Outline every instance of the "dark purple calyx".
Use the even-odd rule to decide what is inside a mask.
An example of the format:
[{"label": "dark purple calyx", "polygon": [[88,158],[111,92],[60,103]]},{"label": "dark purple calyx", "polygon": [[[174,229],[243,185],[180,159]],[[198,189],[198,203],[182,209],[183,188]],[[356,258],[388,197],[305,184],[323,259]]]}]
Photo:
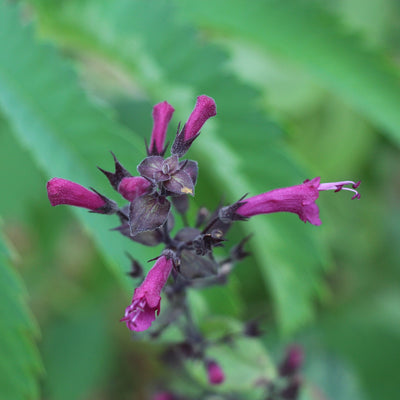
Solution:
[{"label": "dark purple calyx", "polygon": [[214,247],[221,247],[224,240],[223,236],[223,232],[218,230],[214,230],[210,233],[206,234],[201,234],[194,238],[192,243],[194,251],[199,255],[205,255],[211,252]]},{"label": "dark purple calyx", "polygon": [[127,275],[133,278],[138,278],[143,276],[143,268],[139,262],[135,259],[128,253],[126,253],[126,254],[129,259],[131,263],[130,270],[128,273],[127,271]]},{"label": "dark purple calyx", "polygon": [[[134,236],[131,235],[130,227],[128,222],[122,221],[121,225],[111,230],[120,232],[123,235],[136,242],[146,246],[156,246],[161,243],[165,241],[165,234],[164,229],[160,228],[155,229],[150,231],[146,231],[139,233]],[[174,218],[172,213],[169,213],[166,224],[167,224],[167,230],[168,234],[173,228],[174,224]]]},{"label": "dark purple calyx", "polygon": [[110,214],[108,215],[117,213],[119,209],[117,203],[114,201],[99,193],[99,192],[92,188],[89,188],[96,194],[101,197],[105,204],[97,209],[92,210],[88,211],[91,213]]},{"label": "dark purple calyx", "polygon": [[238,261],[242,260],[250,255],[251,253],[245,250],[244,247],[249,240],[251,238],[252,234],[250,234],[243,239],[236,245],[231,248],[230,253],[230,257],[232,261]]},{"label": "dark purple calyx", "polygon": [[216,108],[215,101],[210,97],[202,95],[197,98],[195,107],[186,123],[180,132],[180,127],[178,127],[178,131],[170,152],[182,157],[189,149],[193,141],[199,136],[201,128],[208,119],[216,115]]},{"label": "dark purple calyx", "polygon": [[171,197],[172,203],[175,208],[177,212],[183,215],[188,211],[189,207],[189,203],[188,196],[186,195],[177,195],[179,196],[175,196]]},{"label": "dark purple calyx", "polygon": [[133,237],[142,232],[154,230],[161,227],[166,221],[168,217],[171,205],[169,201],[164,196],[160,196],[156,194],[151,194],[138,197],[132,202],[130,203],[129,216],[130,235]]},{"label": "dark purple calyx", "polygon": [[247,220],[247,217],[244,217],[236,212],[240,207],[246,203],[245,201],[241,201],[248,195],[246,194],[240,199],[235,203],[229,206],[223,207],[219,210],[218,214],[218,218],[225,224],[229,224],[237,220]]},{"label": "dark purple calyx", "polygon": [[113,152],[111,152],[112,155],[114,159],[115,165],[115,172],[113,173],[105,170],[99,167],[98,168],[108,179],[110,183],[115,190],[118,190],[118,187],[122,179],[126,177],[130,177],[132,176],[121,164],[117,159]]},{"label": "dark purple calyx", "polygon": [[138,167],[138,172],[144,177],[159,185],[160,193],[162,194],[175,196],[189,194],[194,195],[194,188],[197,177],[198,168],[196,161],[187,160],[180,162],[177,154],[165,159],[159,156],[151,156],[144,159]]}]

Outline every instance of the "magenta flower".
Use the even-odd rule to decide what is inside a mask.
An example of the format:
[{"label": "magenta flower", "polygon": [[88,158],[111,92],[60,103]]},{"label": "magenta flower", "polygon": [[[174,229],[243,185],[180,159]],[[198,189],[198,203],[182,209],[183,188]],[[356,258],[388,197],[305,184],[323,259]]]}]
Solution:
[{"label": "magenta flower", "polygon": [[[359,186],[360,182],[344,181],[320,184],[320,178],[317,177],[311,180],[307,180],[302,184],[284,188],[277,189],[248,198],[240,201],[231,206],[225,207],[220,211],[220,217],[224,220],[244,219],[255,215],[279,212],[287,212],[296,213],[302,221],[309,222],[314,225],[321,225],[321,221],[319,217],[319,209],[315,202],[318,199],[320,191],[329,190],[340,191],[341,189],[354,192],[352,199],[359,199],[360,195],[355,189]],[[352,185],[352,188],[343,187],[346,185]]]},{"label": "magenta flower", "polygon": [[161,291],[167,281],[173,266],[173,260],[165,256],[161,256],[150,270],[142,284],[137,288],[135,289],[131,305],[126,308],[125,315],[120,321],[125,321],[129,329],[137,332],[147,330],[155,319],[155,314],[160,312]]},{"label": "magenta flower", "polygon": [[165,101],[164,102],[156,104],[153,108],[152,116],[154,121],[150,144],[148,151],[148,155],[162,155],[166,152],[164,146],[168,125],[175,110],[170,104]]},{"label": "magenta flower", "polygon": [[207,361],[206,365],[208,377],[208,380],[211,385],[217,385],[223,383],[225,379],[225,375],[221,367],[216,361],[212,360],[208,361]]},{"label": "magenta flower", "polygon": [[216,115],[216,106],[215,102],[212,98],[205,95],[197,96],[197,101],[195,107],[190,116],[184,128],[184,138],[186,141],[194,139],[199,134],[200,130],[206,121],[210,118]]},{"label": "magenta flower", "polygon": [[131,202],[138,197],[147,193],[148,193],[152,185],[148,180],[142,177],[125,177],[120,181],[118,188],[118,192],[127,200]]},{"label": "magenta flower", "polygon": [[190,146],[200,133],[200,130],[206,121],[210,118],[216,115],[216,106],[215,102],[212,98],[205,95],[200,95],[197,99],[196,105],[183,129],[178,133],[172,146],[171,152],[181,157],[187,152]]},{"label": "magenta flower", "polygon": [[48,197],[52,206],[56,206],[62,204],[75,206],[89,209],[93,212],[104,213],[111,213],[114,209],[115,203],[96,192],[91,191],[76,183],[60,178],[52,178],[47,184]]}]

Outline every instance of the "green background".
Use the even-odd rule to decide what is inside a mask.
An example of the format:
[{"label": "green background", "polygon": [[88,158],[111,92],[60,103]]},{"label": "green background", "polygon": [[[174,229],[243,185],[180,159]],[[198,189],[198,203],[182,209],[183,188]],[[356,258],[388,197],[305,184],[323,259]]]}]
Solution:
[{"label": "green background", "polygon": [[[249,232],[255,234],[248,245],[253,255],[238,265],[227,285],[192,294],[193,308],[201,328],[211,336],[259,317],[266,332],[260,339],[239,344],[235,350],[222,347],[214,350],[228,377],[219,390],[242,393],[250,399],[257,395],[253,384],[259,377],[271,377],[286,345],[295,342],[304,346],[306,357],[302,400],[393,399],[399,394],[400,326],[400,207],[400,111],[400,6],[396,0],[281,1],[207,0],[199,1],[79,0],[33,0],[21,2],[0,0],[0,207],[2,233],[0,251],[0,399],[146,399],[167,381],[171,388],[184,392],[189,389],[181,373],[172,374],[159,362],[160,344],[135,341],[120,319],[136,284],[125,275],[130,266],[125,250],[144,263],[159,254],[160,248],[144,248],[109,230],[117,225],[116,219],[65,207],[50,208],[45,190],[46,180],[58,175],[117,198],[96,166],[112,170],[111,149],[132,174],[145,155],[144,138],[148,139],[152,128],[151,106],[166,99],[175,109],[168,136],[172,140],[177,124],[186,120],[198,95],[206,94],[216,99],[218,115],[207,123],[187,156],[199,162],[200,173],[190,216],[194,221],[196,206],[216,207],[221,199],[231,203],[247,192],[252,195],[320,176],[322,181],[361,180],[361,201],[351,201],[348,193],[322,192],[318,200],[322,227],[302,223],[294,214],[259,216],[237,226],[228,236],[231,244]],[[187,366],[192,378],[202,384],[204,371],[196,364]]]}]

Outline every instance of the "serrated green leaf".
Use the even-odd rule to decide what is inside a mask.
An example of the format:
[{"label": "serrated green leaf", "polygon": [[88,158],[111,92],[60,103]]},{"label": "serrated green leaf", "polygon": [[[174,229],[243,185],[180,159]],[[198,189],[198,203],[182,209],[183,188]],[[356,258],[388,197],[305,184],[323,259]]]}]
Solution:
[{"label": "serrated green leaf", "polygon": [[307,1],[291,1],[267,0],[251,3],[241,0],[230,2],[226,0],[209,0],[194,4],[188,1],[178,2],[184,17],[218,34],[228,35],[247,40],[263,49],[286,59],[303,68],[324,86],[353,106],[367,118],[385,129],[387,134],[398,144],[400,143],[400,115],[397,110],[400,100],[400,90],[399,75],[394,66],[378,52],[367,48],[366,44],[359,37],[348,33],[336,18],[313,2]]},{"label": "serrated green leaf", "polygon": [[[21,143],[29,149],[38,164],[48,177],[57,176],[91,186],[104,193],[103,189],[108,187],[106,179],[98,170],[96,174],[96,164],[108,169],[113,168],[109,151],[112,150],[127,168],[133,170],[145,152],[141,153],[138,138],[124,129],[112,120],[108,109],[97,107],[92,104],[79,86],[75,73],[61,58],[53,46],[35,43],[32,26],[25,26],[19,21],[18,8],[1,0],[0,9],[0,105],[15,131]],[[119,278],[128,284],[128,280],[124,276],[130,264],[123,252],[131,244],[115,232],[108,231],[119,224],[118,219],[90,214],[82,210],[73,209],[94,237],[99,248],[107,259],[108,263]],[[137,257],[150,258],[145,249],[137,246]],[[43,181],[42,192],[46,197],[45,181]],[[104,194],[113,194],[109,188]]]},{"label": "serrated green leaf", "polygon": [[0,398],[17,400],[34,399],[39,399],[39,389],[38,380],[42,370],[42,366],[35,342],[35,338],[38,334],[38,329],[26,304],[26,292],[22,282],[10,265],[9,260],[9,252],[3,239],[0,235],[0,329],[1,333],[0,338]]},{"label": "serrated green leaf", "polygon": [[[178,115],[187,115],[196,95],[203,93],[213,96],[219,106],[219,116],[204,128],[203,133],[192,147],[200,166],[223,192],[227,192],[230,200],[234,201],[248,191],[254,194],[281,186],[299,183],[306,177],[280,140],[279,129],[260,112],[257,106],[257,91],[239,82],[236,78],[225,71],[223,60],[228,56],[217,47],[206,45],[196,39],[195,32],[188,26],[177,23],[170,3],[161,1],[156,3],[120,0],[114,2],[102,1],[64,2],[61,7],[49,7],[47,2],[36,1],[43,16],[43,26],[50,31],[63,43],[98,55],[130,72],[155,102],[166,99],[173,104]],[[254,252],[266,283],[270,288],[276,303],[276,309],[283,331],[290,332],[312,317],[312,301],[319,293],[321,282],[320,277],[323,250],[316,238],[316,228],[302,225],[294,215],[275,218],[261,217],[252,220],[242,227],[257,234],[253,244]]]}]

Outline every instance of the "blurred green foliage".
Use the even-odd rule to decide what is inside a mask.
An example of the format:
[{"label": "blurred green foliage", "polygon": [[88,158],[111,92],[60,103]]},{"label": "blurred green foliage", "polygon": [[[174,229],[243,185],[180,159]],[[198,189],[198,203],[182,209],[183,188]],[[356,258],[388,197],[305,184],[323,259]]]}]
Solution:
[{"label": "blurred green foliage", "polygon": [[[132,340],[124,324],[118,323],[134,286],[125,274],[130,265],[125,250],[144,262],[158,255],[157,248],[143,248],[110,231],[117,221],[79,210],[49,207],[44,184],[52,176],[63,177],[112,195],[96,166],[112,169],[111,149],[132,173],[145,154],[143,139],[150,137],[152,105],[165,99],[176,108],[169,133],[171,139],[178,122],[186,119],[198,94],[214,96],[219,111],[192,148],[190,156],[199,161],[200,173],[193,206],[215,207],[221,199],[232,202],[248,191],[252,194],[298,183],[307,178],[321,176],[323,181],[361,178],[361,201],[350,201],[345,193],[322,193],[318,201],[323,226],[303,225],[295,215],[265,215],[238,226],[231,234],[232,243],[244,233],[255,233],[250,243],[252,256],[237,267],[228,285],[193,294],[192,301],[200,327],[211,337],[240,326],[240,322],[261,317],[267,333],[258,341],[214,349],[230,378],[225,389],[243,391],[250,400],[257,394],[252,385],[259,378],[272,376],[285,344],[296,340],[307,350],[302,399],[394,399],[400,390],[398,381],[400,346],[400,250],[400,173],[399,150],[400,129],[399,6],[395,0],[286,1],[266,0],[251,3],[239,0],[172,1],[106,0],[35,0],[16,2],[0,0],[0,175],[3,185],[0,201],[2,228],[0,283],[0,399],[146,399],[166,377],[180,390],[191,391],[172,371],[165,371],[160,362],[160,345]],[[200,365],[189,367],[192,378],[202,384],[205,379]],[[173,327],[164,341],[174,339]]]}]

